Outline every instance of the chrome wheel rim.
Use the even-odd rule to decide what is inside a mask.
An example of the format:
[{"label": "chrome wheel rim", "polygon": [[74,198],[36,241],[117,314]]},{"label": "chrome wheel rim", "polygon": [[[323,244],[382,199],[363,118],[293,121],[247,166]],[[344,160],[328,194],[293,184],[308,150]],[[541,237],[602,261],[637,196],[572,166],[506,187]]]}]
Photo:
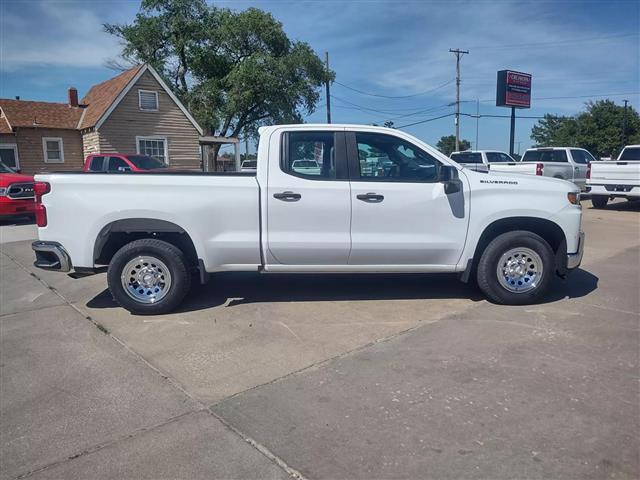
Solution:
[{"label": "chrome wheel rim", "polygon": [[531,249],[523,247],[519,247],[507,251],[501,256],[497,266],[497,276],[501,286],[510,292],[515,293],[525,293],[535,289],[539,284],[542,278],[543,272],[543,263],[541,258],[536,252]]},{"label": "chrome wheel rim", "polygon": [[123,269],[121,275],[121,280],[123,288],[130,297],[140,303],[149,304],[156,303],[166,296],[170,289],[172,280],[170,271],[164,262],[155,257],[149,256],[138,256],[127,263]]}]

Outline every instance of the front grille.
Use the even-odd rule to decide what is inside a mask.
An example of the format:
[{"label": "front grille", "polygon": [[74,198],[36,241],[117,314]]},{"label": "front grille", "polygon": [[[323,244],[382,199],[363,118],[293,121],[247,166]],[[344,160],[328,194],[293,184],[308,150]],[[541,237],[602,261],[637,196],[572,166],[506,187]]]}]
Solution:
[{"label": "front grille", "polygon": [[25,199],[34,198],[34,183],[16,183],[8,186],[7,197],[14,199]]}]

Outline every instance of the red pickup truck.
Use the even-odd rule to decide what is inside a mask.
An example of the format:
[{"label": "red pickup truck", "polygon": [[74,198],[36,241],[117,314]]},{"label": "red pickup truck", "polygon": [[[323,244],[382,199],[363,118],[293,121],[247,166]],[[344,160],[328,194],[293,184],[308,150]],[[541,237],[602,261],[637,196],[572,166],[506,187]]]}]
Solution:
[{"label": "red pickup truck", "polygon": [[34,216],[36,205],[34,199],[34,180],[32,176],[18,174],[5,164],[0,161],[0,219],[3,219],[22,216]]},{"label": "red pickup truck", "polygon": [[106,154],[92,154],[86,157],[84,167],[84,171],[89,172],[99,172],[108,173],[132,171],[135,172],[140,172],[167,168],[167,165],[158,159],[142,154],[131,154],[110,153]]}]

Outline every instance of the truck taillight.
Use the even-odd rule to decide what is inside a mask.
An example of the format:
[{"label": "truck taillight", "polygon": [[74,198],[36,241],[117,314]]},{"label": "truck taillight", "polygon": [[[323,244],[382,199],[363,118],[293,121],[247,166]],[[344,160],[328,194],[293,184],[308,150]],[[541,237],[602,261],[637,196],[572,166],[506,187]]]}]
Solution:
[{"label": "truck taillight", "polygon": [[586,174],[586,179],[590,179],[591,177],[591,162],[589,162]]},{"label": "truck taillight", "polygon": [[45,194],[50,192],[51,190],[50,184],[46,182],[36,182],[34,185],[35,203],[36,201],[35,213],[35,217],[36,223],[38,227],[45,227],[47,224],[47,218],[46,209],[42,202],[42,196]]},{"label": "truck taillight", "polygon": [[538,176],[542,176],[543,174],[544,164],[541,163],[537,163],[536,166],[536,175]]}]

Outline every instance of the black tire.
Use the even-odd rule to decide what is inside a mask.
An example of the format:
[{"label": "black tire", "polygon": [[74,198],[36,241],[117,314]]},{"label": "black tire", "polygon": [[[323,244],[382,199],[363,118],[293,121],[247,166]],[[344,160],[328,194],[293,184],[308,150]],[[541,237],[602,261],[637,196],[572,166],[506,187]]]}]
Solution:
[{"label": "black tire", "polygon": [[591,201],[594,208],[599,209],[605,208],[607,204],[609,199],[607,196],[601,195],[595,195],[591,197]]},{"label": "black tire", "polygon": [[[495,303],[509,305],[524,305],[536,303],[546,294],[555,273],[555,267],[554,252],[545,240],[532,232],[524,231],[512,231],[500,235],[491,241],[482,254],[477,269],[477,282],[480,289],[488,299]],[[524,292],[515,292],[508,290],[500,282],[497,271],[498,265],[503,254],[512,249],[522,247],[532,250],[540,257],[543,266],[541,275],[534,289]]]},{"label": "black tire", "polygon": [[[177,247],[167,242],[155,239],[140,239],[127,244],[117,251],[109,265],[107,275],[108,287],[115,301],[122,307],[134,314],[147,315],[165,314],[171,312],[181,303],[191,287],[191,273],[184,253]],[[165,295],[155,303],[144,303],[135,299],[127,293],[122,284],[121,275],[126,265],[132,260],[140,256],[151,256],[156,258],[166,265],[170,273],[171,283]]]}]

